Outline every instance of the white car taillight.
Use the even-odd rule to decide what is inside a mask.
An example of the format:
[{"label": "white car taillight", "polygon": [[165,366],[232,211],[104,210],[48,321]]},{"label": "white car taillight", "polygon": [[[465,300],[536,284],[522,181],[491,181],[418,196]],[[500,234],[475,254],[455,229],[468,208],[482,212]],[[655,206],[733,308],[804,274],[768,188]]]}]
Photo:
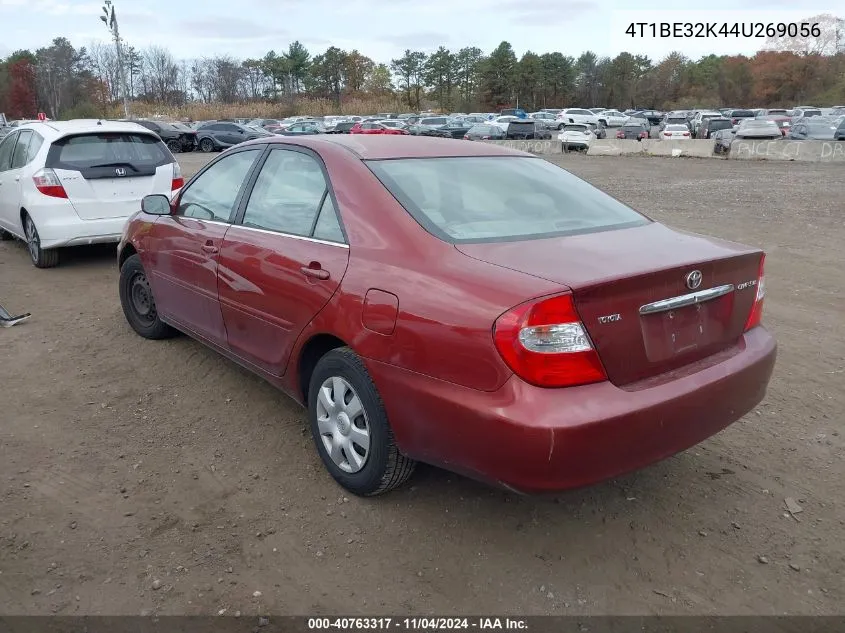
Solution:
[{"label": "white car taillight", "polygon": [[178,162],[173,162],[173,173],[171,185],[171,192],[175,191],[183,187],[184,183],[184,179],[182,176],[181,169]]},{"label": "white car taillight", "polygon": [[47,168],[38,170],[33,176],[32,179],[38,191],[44,195],[51,197],[68,199],[67,194],[60,180],[53,169]]}]

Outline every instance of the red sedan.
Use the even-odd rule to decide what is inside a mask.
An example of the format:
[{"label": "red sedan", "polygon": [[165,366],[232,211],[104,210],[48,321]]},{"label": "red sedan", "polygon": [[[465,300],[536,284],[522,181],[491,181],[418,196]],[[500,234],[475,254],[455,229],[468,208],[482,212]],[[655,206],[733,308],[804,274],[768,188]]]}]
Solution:
[{"label": "red sedan", "polygon": [[377,122],[358,122],[350,129],[349,134],[383,135],[408,135],[409,133],[406,129],[398,128],[392,128]]},{"label": "red sedan", "polygon": [[761,324],[764,295],[764,255],[759,249],[671,229],[638,213],[561,168],[538,157],[493,145],[429,137],[322,136],[257,138],[221,154],[185,184],[176,197],[146,196],[119,244],[120,298],[128,322],[143,338],[158,339],[184,332],[273,383],[306,407],[316,448],[331,475],[352,493],[374,496],[404,483],[419,460],[525,493],[558,490],[597,482],[660,460],[704,440],[749,412],[763,399],[776,358],[776,342]]}]

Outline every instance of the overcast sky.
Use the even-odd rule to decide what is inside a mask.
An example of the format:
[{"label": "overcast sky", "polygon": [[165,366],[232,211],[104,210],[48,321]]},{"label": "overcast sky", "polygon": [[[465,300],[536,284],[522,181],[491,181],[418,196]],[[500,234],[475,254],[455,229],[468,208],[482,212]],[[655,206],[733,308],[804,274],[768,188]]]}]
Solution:
[{"label": "overcast sky", "polygon": [[[826,7],[789,0],[707,0],[707,13],[667,14],[662,7],[687,5],[639,0],[429,0],[212,0],[175,2],[163,0],[115,0],[122,37],[130,45],[140,48],[153,44],[166,46],[180,60],[227,53],[238,58],[261,57],[270,49],[281,51],[297,38],[314,54],[332,45],[348,50],[356,49],[381,63],[401,55],[404,49],[433,50],[442,45],[454,50],[467,46],[479,46],[486,54],[505,39],[511,43],[519,57],[528,49],[538,53],[558,51],[574,57],[589,49],[601,56],[614,56],[623,50],[645,54],[656,60],[675,49],[693,58],[713,52],[720,54],[752,54],[763,47],[763,41],[751,38],[713,39],[630,38],[623,33],[629,21],[650,22],[671,20],[733,22],[740,20],[771,21],[796,20],[831,10],[845,16],[845,0],[826,0]],[[99,19],[102,3],[83,0],[0,0],[0,57],[20,48],[37,49],[63,34],[76,46],[87,46],[96,41],[109,40],[105,26]]]}]

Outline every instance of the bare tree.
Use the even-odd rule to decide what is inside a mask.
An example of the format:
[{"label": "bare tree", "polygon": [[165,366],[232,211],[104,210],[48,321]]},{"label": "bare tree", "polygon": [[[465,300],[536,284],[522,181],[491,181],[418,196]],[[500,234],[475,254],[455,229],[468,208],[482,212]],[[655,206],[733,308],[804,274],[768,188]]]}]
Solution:
[{"label": "bare tree", "polygon": [[212,102],[214,95],[213,66],[213,62],[210,58],[195,59],[191,65],[191,87],[201,101],[208,102]]},{"label": "bare tree", "polygon": [[214,95],[214,100],[226,103],[232,103],[238,101],[241,96],[242,80],[244,75],[243,70],[239,62],[230,57],[221,56],[211,59],[212,64]]},{"label": "bare tree", "polygon": [[108,101],[117,101],[120,97],[120,75],[118,62],[116,52],[113,46],[98,42],[94,42],[89,49],[89,57],[92,63],[92,70],[97,77],[108,89]]},{"label": "bare tree", "polygon": [[[795,25],[797,29],[797,36],[790,36],[788,31],[784,37],[776,36],[767,38],[764,50],[783,51],[808,54],[833,55],[840,51],[845,44],[845,20],[828,13],[805,18]],[[802,33],[802,28],[806,28],[807,33]]]},{"label": "bare tree", "polygon": [[179,68],[171,54],[167,49],[159,46],[151,46],[142,53],[143,61],[142,79],[145,95],[152,100],[162,103],[174,103],[177,99],[175,97],[178,91]]}]

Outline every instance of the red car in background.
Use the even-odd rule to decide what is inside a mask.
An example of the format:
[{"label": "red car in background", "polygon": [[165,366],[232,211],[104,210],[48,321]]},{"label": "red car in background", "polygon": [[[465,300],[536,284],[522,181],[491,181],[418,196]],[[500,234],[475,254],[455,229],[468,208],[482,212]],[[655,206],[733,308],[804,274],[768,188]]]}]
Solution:
[{"label": "red car in background", "polygon": [[407,130],[398,128],[392,128],[376,122],[358,122],[350,129],[349,134],[361,134],[380,135],[384,134],[391,135],[406,135],[410,134]]},{"label": "red car in background", "polygon": [[128,323],[141,336],[157,340],[183,331],[279,387],[307,408],[315,446],[331,476],[358,496],[384,493],[407,480],[419,460],[512,489],[528,492],[558,490],[598,482],[667,457],[700,442],[750,412],[763,398],[775,363],[777,343],[761,323],[764,298],[764,253],[756,248],[672,229],[639,213],[545,159],[495,145],[425,137],[386,140],[378,136],[263,137],[231,148],[196,174],[172,200],[162,195],[144,197],[140,213],[130,219],[118,248],[120,301]]}]

